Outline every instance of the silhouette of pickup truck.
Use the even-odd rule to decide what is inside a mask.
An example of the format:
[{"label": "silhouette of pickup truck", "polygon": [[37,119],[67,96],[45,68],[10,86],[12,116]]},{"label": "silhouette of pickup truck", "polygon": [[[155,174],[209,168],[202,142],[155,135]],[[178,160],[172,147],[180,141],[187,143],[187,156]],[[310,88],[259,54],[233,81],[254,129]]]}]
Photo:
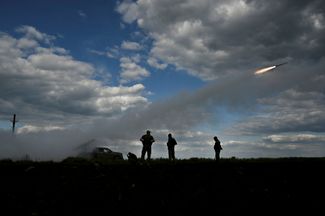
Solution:
[{"label": "silhouette of pickup truck", "polygon": [[75,148],[77,156],[82,158],[89,159],[98,159],[106,161],[107,160],[123,160],[123,155],[121,152],[117,152],[110,149],[110,148],[107,144],[106,140],[95,139],[91,139],[86,142],[79,145]]},{"label": "silhouette of pickup truck", "polygon": [[106,159],[119,160],[123,160],[123,154],[120,152],[116,152],[111,150],[109,147],[105,146],[99,146],[95,147],[91,154],[92,158],[97,159]]}]

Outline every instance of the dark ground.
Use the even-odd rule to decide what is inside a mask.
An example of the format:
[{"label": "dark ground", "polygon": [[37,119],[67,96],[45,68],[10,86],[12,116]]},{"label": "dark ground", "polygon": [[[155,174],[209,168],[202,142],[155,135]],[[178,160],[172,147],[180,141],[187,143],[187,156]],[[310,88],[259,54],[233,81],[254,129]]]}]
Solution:
[{"label": "dark ground", "polygon": [[325,179],[324,175],[325,158],[254,159],[249,160],[237,159],[222,159],[218,164],[211,160],[203,159],[179,160],[174,163],[164,160],[154,160],[149,163],[137,164],[132,164],[127,161],[108,163],[93,162],[74,158],[70,158],[60,162],[41,162],[0,160],[0,190],[2,215],[165,215],[193,215],[198,212],[214,215],[293,215],[297,214],[314,215],[318,212],[323,212],[325,207]]}]

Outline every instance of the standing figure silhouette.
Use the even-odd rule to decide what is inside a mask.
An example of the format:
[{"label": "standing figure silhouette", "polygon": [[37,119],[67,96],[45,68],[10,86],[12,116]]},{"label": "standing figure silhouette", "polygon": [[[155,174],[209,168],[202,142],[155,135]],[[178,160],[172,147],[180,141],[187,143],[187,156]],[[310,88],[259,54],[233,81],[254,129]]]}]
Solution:
[{"label": "standing figure silhouette", "polygon": [[175,139],[176,138],[173,138],[171,133],[168,134],[168,139],[167,143],[168,151],[169,160],[175,160],[175,145],[177,145],[177,143]]},{"label": "standing figure silhouette", "polygon": [[220,158],[220,151],[223,149],[221,145],[220,141],[217,136],[214,136],[214,140],[215,142],[214,146],[215,154],[215,160],[217,160],[217,162]]},{"label": "standing figure silhouette", "polygon": [[152,133],[148,130],[147,130],[145,135],[143,135],[140,139],[141,143],[142,141],[143,146],[141,154],[141,159],[143,160],[145,159],[145,155],[147,152],[147,160],[150,160],[151,158],[151,147],[153,143],[154,141],[155,143],[155,140],[151,134]]}]

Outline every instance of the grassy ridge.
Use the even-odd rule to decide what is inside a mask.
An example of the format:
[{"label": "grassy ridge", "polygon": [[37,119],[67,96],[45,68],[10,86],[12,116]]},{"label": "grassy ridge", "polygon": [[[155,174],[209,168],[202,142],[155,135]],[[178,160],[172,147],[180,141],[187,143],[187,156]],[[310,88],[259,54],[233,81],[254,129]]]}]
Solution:
[{"label": "grassy ridge", "polygon": [[13,215],[111,215],[121,215],[139,213],[149,213],[147,208],[153,208],[155,212],[167,214],[190,212],[198,211],[203,212],[213,212],[226,215],[249,213],[270,213],[274,214],[283,213],[300,213],[305,212],[309,214],[321,210],[324,202],[325,186],[325,178],[323,174],[325,166],[325,158],[287,158],[271,159],[267,158],[253,159],[222,159],[217,163],[210,159],[196,158],[171,162],[165,159],[156,159],[149,162],[131,163],[127,160],[111,162],[107,161],[92,161],[79,158],[68,158],[60,162],[50,162],[16,161],[4,160],[0,161],[1,184],[0,189],[5,211]]}]

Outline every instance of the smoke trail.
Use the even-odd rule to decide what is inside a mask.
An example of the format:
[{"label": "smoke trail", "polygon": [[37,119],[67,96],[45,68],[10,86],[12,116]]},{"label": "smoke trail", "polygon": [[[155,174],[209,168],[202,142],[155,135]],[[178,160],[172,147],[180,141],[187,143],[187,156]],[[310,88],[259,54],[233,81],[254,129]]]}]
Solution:
[{"label": "smoke trail", "polygon": [[259,74],[265,73],[270,71],[280,66],[287,64],[289,62],[285,62],[280,64],[279,64],[263,68],[260,69],[256,71],[255,72],[256,75]]},{"label": "smoke trail", "polygon": [[265,73],[277,67],[275,66],[271,66],[269,67],[263,68],[256,71],[255,74],[260,74]]}]

